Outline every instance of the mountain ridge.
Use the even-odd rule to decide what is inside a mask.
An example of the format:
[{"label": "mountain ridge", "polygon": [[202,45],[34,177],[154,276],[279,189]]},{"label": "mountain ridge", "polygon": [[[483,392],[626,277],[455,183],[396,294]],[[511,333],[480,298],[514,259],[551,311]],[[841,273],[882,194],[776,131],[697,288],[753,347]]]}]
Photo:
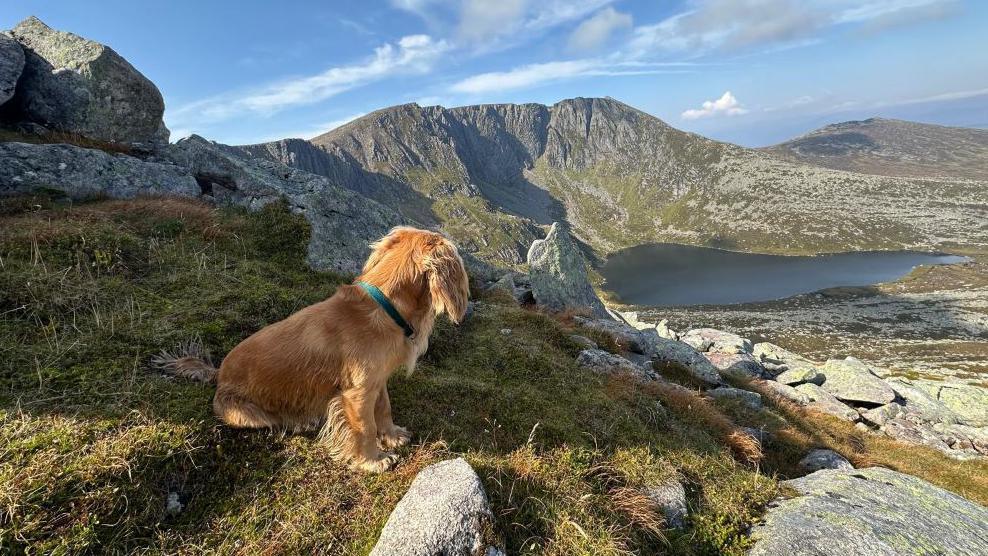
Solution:
[{"label": "mountain ridge", "polygon": [[982,180],[988,179],[988,130],[973,128],[955,127],[888,118],[874,117],[866,119],[830,124],[764,150],[791,161],[812,164],[835,169],[874,174],[908,177],[949,177]]},{"label": "mountain ridge", "polygon": [[984,189],[955,178],[903,178],[851,173],[788,160],[776,153],[720,142],[674,128],[664,121],[614,99],[577,97],[552,104],[487,104],[448,108],[408,103],[378,110],[309,140],[291,139],[237,147],[242,153],[266,158],[324,176],[376,200],[427,226],[439,227],[484,259],[511,264],[522,263],[529,244],[554,220],[569,220],[577,236],[601,255],[640,243],[671,242],[778,253],[810,253],[860,249],[939,248],[946,240],[967,242],[981,231],[976,206],[986,200]]}]

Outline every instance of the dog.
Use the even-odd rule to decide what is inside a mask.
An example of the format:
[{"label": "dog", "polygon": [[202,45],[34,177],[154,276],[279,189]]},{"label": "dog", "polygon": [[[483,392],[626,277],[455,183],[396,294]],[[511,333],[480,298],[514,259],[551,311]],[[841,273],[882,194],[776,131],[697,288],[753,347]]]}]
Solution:
[{"label": "dog", "polygon": [[319,429],[318,439],[328,445],[334,457],[357,469],[374,473],[389,470],[397,461],[397,454],[387,451],[410,442],[410,431],[394,424],[386,381],[402,365],[411,374],[419,357],[426,351],[436,317],[445,312],[458,325],[466,314],[469,292],[468,275],[455,245],[439,233],[399,226],[371,246],[372,251],[354,284],[340,286],[334,295],[258,331],[235,347],[216,370],[204,357],[187,354],[176,358],[164,352],[154,363],[173,374],[218,385],[213,402],[214,413],[225,423],[236,428],[263,428],[292,431]]}]

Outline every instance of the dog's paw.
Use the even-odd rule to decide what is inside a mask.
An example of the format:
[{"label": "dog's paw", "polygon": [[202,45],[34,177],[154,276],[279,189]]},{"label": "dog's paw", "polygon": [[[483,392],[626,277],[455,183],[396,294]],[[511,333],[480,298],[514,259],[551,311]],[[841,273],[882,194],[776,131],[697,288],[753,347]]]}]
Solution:
[{"label": "dog's paw", "polygon": [[391,430],[380,435],[379,440],[382,447],[386,449],[391,449],[407,445],[411,439],[411,432],[404,427],[394,426]]},{"label": "dog's paw", "polygon": [[392,453],[382,452],[377,459],[356,461],[351,464],[351,468],[368,473],[381,473],[389,470],[396,464],[399,458],[397,454]]}]

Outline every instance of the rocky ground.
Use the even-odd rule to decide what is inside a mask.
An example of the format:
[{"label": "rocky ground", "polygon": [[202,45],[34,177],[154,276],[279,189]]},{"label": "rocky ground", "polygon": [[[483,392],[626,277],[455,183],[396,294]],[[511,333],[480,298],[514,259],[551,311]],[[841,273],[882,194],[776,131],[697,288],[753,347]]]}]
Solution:
[{"label": "rocky ground", "polygon": [[850,355],[859,358],[880,369],[882,374],[910,377],[942,378],[983,385],[988,378],[988,256],[972,253],[973,260],[965,264],[918,268],[901,280],[869,287],[832,289],[776,301],[722,306],[702,306],[678,308],[641,309],[642,314],[653,320],[667,319],[673,328],[684,329],[707,326],[732,331],[757,341],[769,341],[818,360]]}]

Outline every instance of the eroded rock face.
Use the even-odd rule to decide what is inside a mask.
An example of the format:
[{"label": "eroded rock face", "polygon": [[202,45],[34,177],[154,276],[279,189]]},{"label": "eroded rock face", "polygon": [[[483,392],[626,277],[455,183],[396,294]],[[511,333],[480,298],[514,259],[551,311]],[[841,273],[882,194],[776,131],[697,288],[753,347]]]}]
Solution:
[{"label": "eroded rock face", "polygon": [[529,250],[527,258],[530,268],[530,276],[533,296],[538,304],[559,312],[568,308],[588,309],[596,318],[610,318],[607,312],[591,285],[587,274],[585,261],[570,233],[566,224],[557,222],[552,225],[545,239],[533,242]]},{"label": "eroded rock face", "polygon": [[778,374],[787,370],[794,366],[804,366],[813,367],[815,363],[804,357],[779,346],[768,342],[762,342],[754,345],[752,349],[752,353],[766,369],[774,374]]},{"label": "eroded rock face", "polygon": [[195,177],[202,194],[221,203],[231,203],[255,209],[284,198],[292,210],[302,214],[311,223],[312,233],[308,249],[308,262],[314,269],[358,273],[369,252],[369,243],[386,234],[389,229],[404,222],[395,212],[372,200],[332,183],[326,178],[291,168],[269,160],[242,158],[238,151],[194,135],[166,148],[165,157],[186,168]]},{"label": "eroded rock face", "polygon": [[485,492],[479,478],[470,465],[462,457],[438,463],[425,468],[418,474],[407,492],[397,505],[385,525],[378,541],[370,554],[374,556],[469,556],[500,551],[491,535],[493,518]]},{"label": "eroded rock face", "polygon": [[960,423],[972,426],[988,426],[988,390],[974,385],[946,383],[922,380],[913,381],[914,386],[927,393],[956,415]]},{"label": "eroded rock face", "polygon": [[843,360],[828,360],[820,371],[826,377],[821,387],[839,399],[845,401],[882,405],[892,402],[895,398],[895,392],[886,382],[875,376],[865,364],[855,358],[849,357]]},{"label": "eroded rock face", "polygon": [[0,105],[2,105],[10,99],[14,94],[17,82],[23,70],[25,62],[24,54],[20,45],[13,39],[4,33],[0,33]]},{"label": "eroded rock face", "polygon": [[200,189],[195,180],[184,168],[173,164],[143,161],[133,157],[63,144],[0,143],[0,194],[27,193],[39,187],[62,190],[69,198],[86,199],[104,195],[115,198],[131,198],[141,195],[172,195],[195,197],[199,195]]},{"label": "eroded rock face", "polygon": [[767,376],[767,372],[762,366],[751,354],[745,353],[740,353],[730,354],[718,352],[708,352],[703,354],[717,369],[723,373],[754,378],[760,378]]},{"label": "eroded rock face", "polygon": [[73,34],[52,29],[33,16],[24,20],[11,31],[11,36],[24,48],[25,64],[15,95],[10,102],[14,104],[14,116],[17,120],[33,122],[55,130],[73,133],[108,142],[139,143],[167,143],[168,134],[162,123],[164,104],[161,94],[155,85],[109,47]]},{"label": "eroded rock face", "polygon": [[942,554],[973,555],[984,554],[985,540],[988,536],[988,509],[912,476],[877,467],[857,470],[824,470],[784,483],[801,493],[797,497],[779,501],[766,514],[764,523],[753,528],[752,536],[756,541],[748,555],[754,556],[808,554],[823,556],[845,556],[853,554],[888,556],[907,554]]}]

